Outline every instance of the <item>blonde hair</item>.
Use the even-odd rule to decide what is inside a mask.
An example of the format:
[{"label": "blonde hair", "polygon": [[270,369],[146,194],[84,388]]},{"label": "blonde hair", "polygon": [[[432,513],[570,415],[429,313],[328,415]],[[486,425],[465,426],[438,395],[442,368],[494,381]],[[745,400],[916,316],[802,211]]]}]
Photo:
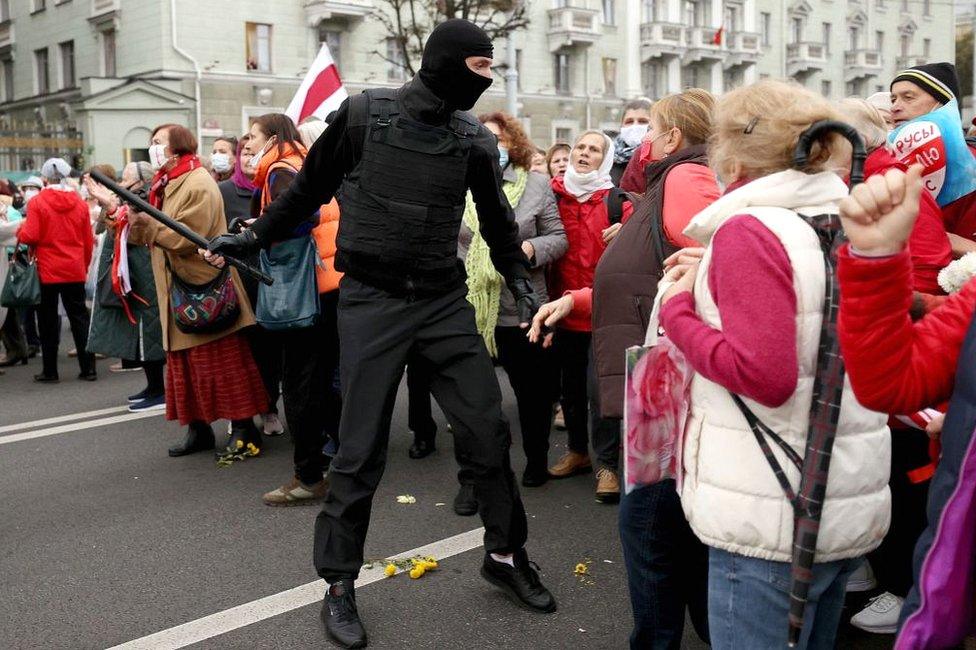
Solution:
[{"label": "blonde hair", "polygon": [[884,118],[878,108],[863,99],[851,97],[839,100],[837,106],[845,121],[855,128],[864,142],[867,153],[886,145],[888,130]]},{"label": "blonde hair", "polygon": [[327,126],[326,123],[320,120],[312,120],[308,119],[296,127],[301,138],[302,143],[306,149],[310,149],[315,142],[324,132]]},{"label": "blonde hair", "polygon": [[715,97],[707,91],[699,88],[689,88],[680,93],[668,95],[657,101],[651,109],[651,117],[653,122],[664,130],[679,129],[684,140],[690,145],[698,145],[706,143],[712,134],[712,115],[715,104]]},{"label": "blonde hair", "polygon": [[[815,122],[826,119],[841,120],[839,112],[827,99],[795,83],[773,80],[764,80],[757,83],[730,91],[716,101],[709,159],[716,172],[725,179],[731,178],[734,167],[738,163],[745,178],[756,178],[792,168],[793,157],[800,135]],[[811,173],[839,169],[850,156],[850,145],[838,134],[829,132],[818,138],[811,147],[807,164],[801,171]]]}]

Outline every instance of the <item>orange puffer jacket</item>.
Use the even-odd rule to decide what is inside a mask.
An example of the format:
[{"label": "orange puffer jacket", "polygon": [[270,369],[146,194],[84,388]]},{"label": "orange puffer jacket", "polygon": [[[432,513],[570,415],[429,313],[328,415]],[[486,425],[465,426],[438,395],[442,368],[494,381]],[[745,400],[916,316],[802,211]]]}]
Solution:
[{"label": "orange puffer jacket", "polygon": [[319,293],[326,293],[338,289],[343,274],[335,269],[336,239],[339,223],[340,212],[338,203],[333,199],[330,203],[323,205],[320,210],[320,223],[311,231],[322,263],[316,267],[316,273]]}]

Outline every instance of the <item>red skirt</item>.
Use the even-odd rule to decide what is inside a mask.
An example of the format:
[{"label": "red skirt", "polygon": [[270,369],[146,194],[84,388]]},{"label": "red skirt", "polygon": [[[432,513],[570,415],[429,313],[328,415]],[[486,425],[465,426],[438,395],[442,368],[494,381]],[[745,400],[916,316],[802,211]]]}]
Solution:
[{"label": "red skirt", "polygon": [[221,419],[233,420],[249,418],[267,411],[267,394],[247,341],[238,331],[230,335],[202,345],[174,352],[167,352],[166,403],[167,420],[176,420],[185,425],[193,421],[211,422]]}]

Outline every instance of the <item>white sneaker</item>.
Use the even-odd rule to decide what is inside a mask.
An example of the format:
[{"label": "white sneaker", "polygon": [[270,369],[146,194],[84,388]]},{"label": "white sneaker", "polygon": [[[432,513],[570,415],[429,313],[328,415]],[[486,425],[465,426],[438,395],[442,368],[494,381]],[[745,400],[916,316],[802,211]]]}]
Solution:
[{"label": "white sneaker", "polygon": [[853,626],[869,633],[884,634],[894,634],[897,630],[897,624],[904,601],[905,600],[888,592],[885,592],[870,601],[867,607],[853,617],[850,622]]},{"label": "white sneaker", "polygon": [[878,585],[869,562],[866,559],[855,572],[849,578],[846,588],[846,592],[863,592],[872,590]]},{"label": "white sneaker", "polygon": [[271,413],[262,415],[263,433],[268,436],[281,436],[284,432],[284,427],[276,413]]}]

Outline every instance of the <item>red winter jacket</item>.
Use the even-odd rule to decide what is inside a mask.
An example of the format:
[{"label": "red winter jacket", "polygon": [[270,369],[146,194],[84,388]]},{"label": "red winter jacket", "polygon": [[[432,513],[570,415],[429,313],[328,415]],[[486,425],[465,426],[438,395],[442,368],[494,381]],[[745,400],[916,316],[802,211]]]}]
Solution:
[{"label": "red winter jacket", "polygon": [[[927,192],[922,192],[919,214],[909,240],[908,244],[913,266],[913,290],[923,293],[940,295],[944,293],[937,281],[939,271],[950,263],[953,259],[951,246],[943,220],[943,214],[933,196]],[[865,163],[865,177],[882,174],[891,169],[896,168],[906,172],[907,166],[896,158],[885,148],[881,147],[870,154]]]},{"label": "red winter jacket", "polygon": [[44,284],[85,282],[93,252],[94,240],[88,207],[76,192],[47,187],[33,198],[28,205],[26,219],[18,234],[19,241],[35,248],[40,281]]},{"label": "red winter jacket", "polygon": [[[610,224],[605,198],[610,190],[599,190],[582,203],[566,191],[562,177],[552,179],[552,188],[556,195],[559,212],[569,244],[566,254],[554,263],[550,291],[551,297],[558,297],[569,291],[592,287],[596,267],[605,248],[602,233]],[[590,314],[571,314],[559,323],[559,327],[573,331],[588,332],[592,330]],[[623,208],[623,222],[628,219],[632,211],[631,202],[625,202]]]},{"label": "red winter jacket", "polygon": [[[950,233],[955,234],[970,240],[976,241],[976,192],[972,192],[947,205],[942,208],[946,230]],[[976,148],[970,145],[969,149],[971,154],[976,158]]]},{"label": "red winter jacket", "polygon": [[976,281],[971,281],[958,293],[947,298],[944,304],[915,323],[910,320],[909,309],[912,299],[912,265],[907,251],[894,256],[882,258],[865,258],[853,256],[846,244],[840,251],[838,272],[841,300],[838,327],[841,346],[847,373],[858,401],[867,408],[885,413],[910,413],[945,402],[951,395],[961,347],[976,308]]}]

